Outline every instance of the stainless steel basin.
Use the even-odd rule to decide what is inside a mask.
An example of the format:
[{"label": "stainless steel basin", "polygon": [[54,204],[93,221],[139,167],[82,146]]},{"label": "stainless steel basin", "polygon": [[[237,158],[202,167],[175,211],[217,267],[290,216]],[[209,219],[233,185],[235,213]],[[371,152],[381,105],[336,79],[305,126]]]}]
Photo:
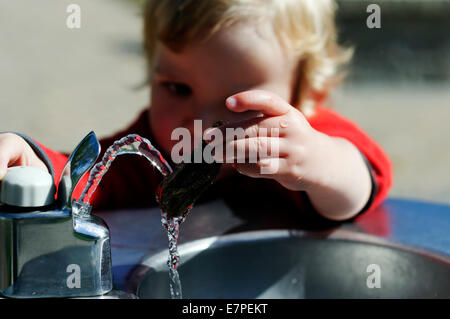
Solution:
[{"label": "stainless steel basin", "polygon": [[[391,243],[377,237],[340,230],[329,233],[309,233],[297,231],[276,230],[249,232],[197,240],[180,246],[181,261],[179,270],[184,298],[433,298],[450,298],[450,256],[437,254]],[[167,264],[167,250],[145,258],[131,277],[136,286],[138,298],[170,298]],[[378,275],[380,288],[373,287],[374,279]]]}]

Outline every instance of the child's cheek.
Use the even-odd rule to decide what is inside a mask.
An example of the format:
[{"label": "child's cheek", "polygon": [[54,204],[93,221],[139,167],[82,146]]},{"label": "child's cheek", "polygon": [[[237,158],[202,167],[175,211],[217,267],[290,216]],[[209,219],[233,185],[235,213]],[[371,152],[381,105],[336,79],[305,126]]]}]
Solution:
[{"label": "child's cheek", "polygon": [[153,137],[155,140],[154,142],[161,147],[166,153],[170,154],[173,143],[171,140],[171,135],[173,130],[177,127],[176,118],[173,113],[169,112],[166,108],[153,107],[153,105],[150,109],[150,125]]}]

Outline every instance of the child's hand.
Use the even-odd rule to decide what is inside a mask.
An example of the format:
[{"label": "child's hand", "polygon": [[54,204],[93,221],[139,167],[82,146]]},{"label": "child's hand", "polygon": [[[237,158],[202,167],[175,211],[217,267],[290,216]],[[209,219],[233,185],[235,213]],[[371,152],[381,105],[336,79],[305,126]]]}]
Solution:
[{"label": "child's hand", "polygon": [[[252,177],[272,178],[290,190],[306,190],[309,184],[320,178],[321,171],[319,165],[321,145],[325,142],[326,137],[312,128],[301,112],[276,95],[265,91],[253,90],[240,93],[228,98],[226,102],[228,109],[234,112],[255,111],[261,112],[264,116],[240,122],[231,123],[220,128],[226,137],[226,128],[244,128],[245,135],[236,140],[225,141],[223,148],[223,158],[219,160],[229,163],[233,162],[235,167],[240,173]],[[250,153],[260,155],[268,152],[268,157],[258,157],[257,163],[249,163],[248,157]],[[243,164],[241,158],[236,158],[236,154],[245,154],[247,158]],[[235,149],[231,158],[226,149]],[[279,149],[274,154],[274,147]],[[267,134],[261,134],[266,129]]]},{"label": "child's hand", "polygon": [[37,156],[29,145],[24,139],[17,135],[12,133],[2,133],[0,136],[0,181],[3,179],[7,172],[7,168],[13,166],[31,166],[43,169],[43,170],[48,171],[46,166]]},{"label": "child's hand", "polygon": [[[235,112],[254,111],[260,111],[264,116],[240,122],[230,124],[220,127],[225,137],[227,128],[244,128],[245,136],[237,140],[225,141],[223,146],[224,156],[216,160],[232,163],[240,173],[252,177],[272,178],[288,189],[295,191],[306,191],[312,204],[319,213],[327,218],[334,220],[343,220],[353,217],[365,206],[369,199],[372,191],[372,185],[370,172],[359,150],[351,143],[345,139],[336,137],[331,137],[312,128],[302,113],[277,96],[269,92],[253,90],[240,93],[228,98],[226,102],[228,109]],[[256,163],[251,163],[247,160],[243,163],[239,163],[239,158],[235,158],[237,154],[258,154],[259,149],[264,151],[268,144],[278,148],[278,154],[272,155],[269,147],[269,156],[257,159]],[[232,158],[227,158],[227,147],[234,150]],[[270,129],[278,129],[278,136],[270,136]],[[267,128],[266,138],[258,133]],[[206,135],[215,133],[209,131]],[[215,144],[212,140],[211,147]]]}]

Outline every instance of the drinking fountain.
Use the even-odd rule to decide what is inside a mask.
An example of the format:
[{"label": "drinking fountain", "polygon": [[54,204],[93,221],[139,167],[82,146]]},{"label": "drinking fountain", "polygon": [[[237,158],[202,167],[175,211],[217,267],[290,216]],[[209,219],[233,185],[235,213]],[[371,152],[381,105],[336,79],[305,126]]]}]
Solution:
[{"label": "drinking fountain", "polygon": [[[450,256],[435,253],[429,250],[419,249],[389,241],[375,236],[339,229],[332,232],[315,232],[287,229],[269,229],[214,236],[187,242],[179,246],[180,262],[178,269],[184,298],[189,299],[330,299],[346,299],[375,298],[402,299],[431,298],[450,299]],[[145,255],[130,277],[129,285],[140,299],[160,299],[171,298],[168,286],[167,251]]]},{"label": "drinking fountain", "polygon": [[71,154],[63,170],[58,186],[58,193],[55,197],[56,190],[52,175],[40,169],[31,167],[11,167],[1,183],[0,200],[0,296],[18,298],[73,297],[103,296],[113,289],[110,237],[108,228],[104,221],[96,216],[77,214],[77,206],[72,204],[72,193],[83,175],[94,165],[100,153],[100,145],[94,132],[90,132],[80,143]]}]

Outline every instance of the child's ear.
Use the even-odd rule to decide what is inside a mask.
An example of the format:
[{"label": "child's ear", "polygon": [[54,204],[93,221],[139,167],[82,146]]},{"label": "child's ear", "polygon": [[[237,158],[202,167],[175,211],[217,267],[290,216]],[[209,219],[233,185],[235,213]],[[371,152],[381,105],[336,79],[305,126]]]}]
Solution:
[{"label": "child's ear", "polygon": [[300,109],[300,104],[303,99],[307,96],[306,94],[309,89],[308,88],[307,82],[304,76],[304,60],[300,60],[297,64],[293,71],[293,74],[291,90],[291,97],[289,103],[296,108]]},{"label": "child's ear", "polygon": [[304,101],[311,98],[312,90],[311,86],[308,81],[305,75],[305,71],[306,63],[305,59],[300,59],[297,64],[294,70],[294,73],[292,81],[292,91],[290,103],[291,105],[300,110],[301,110]]},{"label": "child's ear", "polygon": [[316,103],[317,102],[311,99],[305,99],[301,104],[301,105],[298,109],[302,112],[305,117],[307,118],[313,115],[315,110]]},{"label": "child's ear", "polygon": [[310,91],[308,97],[308,99],[315,101],[316,105],[317,104],[323,105],[326,100],[328,96],[328,92],[324,90],[323,91],[311,90]]}]

